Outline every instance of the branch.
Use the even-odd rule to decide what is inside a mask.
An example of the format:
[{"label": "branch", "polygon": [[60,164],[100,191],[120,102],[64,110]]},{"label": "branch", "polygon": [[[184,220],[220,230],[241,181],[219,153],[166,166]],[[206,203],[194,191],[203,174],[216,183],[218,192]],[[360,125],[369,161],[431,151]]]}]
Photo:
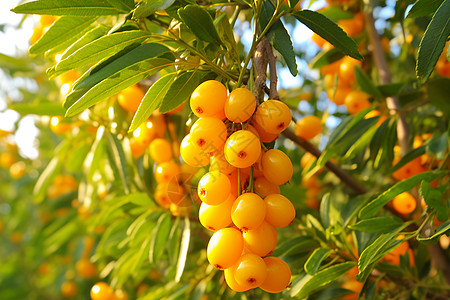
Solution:
[{"label": "branch", "polygon": [[256,47],[254,55],[254,61],[256,72],[256,77],[254,86],[254,90],[253,92],[259,104],[263,101],[264,97],[264,93],[266,85],[267,75],[267,69],[268,61],[267,48],[265,44],[267,42],[268,44],[267,38],[264,37],[261,41]]}]

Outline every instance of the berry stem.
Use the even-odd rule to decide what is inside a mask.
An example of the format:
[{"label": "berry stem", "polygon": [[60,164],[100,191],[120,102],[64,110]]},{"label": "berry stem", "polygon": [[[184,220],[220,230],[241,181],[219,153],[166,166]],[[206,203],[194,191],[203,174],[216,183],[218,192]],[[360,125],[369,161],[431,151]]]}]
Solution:
[{"label": "berry stem", "polygon": [[248,190],[249,188],[249,192],[253,193],[254,189],[253,182],[254,184],[254,178],[253,174],[254,172],[254,168],[255,167],[251,166],[250,173],[249,183]]},{"label": "berry stem", "polygon": [[237,182],[238,186],[238,195],[239,197],[242,193],[241,180],[241,170],[242,169],[238,168],[238,184]]}]

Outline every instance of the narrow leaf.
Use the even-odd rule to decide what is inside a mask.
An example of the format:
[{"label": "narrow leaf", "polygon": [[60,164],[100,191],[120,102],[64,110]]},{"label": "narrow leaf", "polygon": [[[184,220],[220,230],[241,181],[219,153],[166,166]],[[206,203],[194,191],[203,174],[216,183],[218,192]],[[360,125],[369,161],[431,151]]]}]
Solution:
[{"label": "narrow leaf", "polygon": [[96,17],[77,17],[72,16],[68,17],[62,17],[56,20],[55,22],[42,37],[42,38],[29,48],[29,54],[41,54],[48,50],[52,49],[56,47],[64,47],[61,45],[67,45],[66,47],[70,45],[85,33],[88,29],[91,23],[93,23],[96,19]]},{"label": "narrow leaf", "polygon": [[358,51],[358,47],[357,43],[342,30],[337,24],[318,12],[307,10],[304,10],[293,13],[296,19],[301,22],[313,31],[339,49],[345,54],[359,60],[363,59],[362,55]]},{"label": "narrow leaf", "polygon": [[445,0],[437,10],[428,26],[420,43],[416,68],[416,73],[418,78],[421,83],[425,83],[433,71],[441,53],[443,51],[446,41],[450,34],[450,0]]},{"label": "narrow leaf", "polygon": [[332,249],[328,248],[319,248],[315,250],[314,251],[305,263],[304,268],[306,272],[310,275],[315,275],[319,269],[321,264],[324,259],[328,257],[328,256],[332,251]]},{"label": "narrow leaf", "polygon": [[368,204],[360,211],[359,216],[361,218],[368,218],[372,217],[386,204],[390,201],[396,196],[403,192],[407,191],[416,186],[423,180],[430,182],[437,178],[443,176],[450,171],[446,171],[437,170],[433,171],[430,171],[418,174],[397,183]]},{"label": "narrow leaf", "polygon": [[119,176],[121,182],[122,182],[125,193],[128,194],[130,191],[130,180],[129,176],[128,167],[122,145],[119,141],[116,136],[108,132],[106,132],[107,139],[109,143],[108,152],[109,150],[110,158],[114,163],[110,165],[115,167],[116,171],[118,171],[113,173]]},{"label": "narrow leaf", "polygon": [[376,217],[374,218],[362,220],[352,225],[347,226],[352,230],[356,230],[364,232],[373,233],[387,233],[392,231],[396,229],[403,224],[402,220],[396,217]]},{"label": "narrow leaf", "polygon": [[[279,19],[272,25],[267,34],[268,39],[276,50],[282,55],[292,75],[295,76],[298,74],[297,66],[295,58],[296,57],[290,36],[283,24]],[[265,1],[262,6],[260,18],[261,26],[263,29],[267,26],[275,10],[271,2],[269,1]]]},{"label": "narrow leaf", "polygon": [[158,10],[164,10],[173,4],[174,0],[148,0],[144,1],[141,1],[137,6],[133,14],[133,18],[142,19],[140,18],[145,18],[150,15],[154,13]]},{"label": "narrow leaf", "polygon": [[291,296],[296,296],[296,298],[305,298],[318,289],[328,284],[337,279],[356,265],[356,262],[346,262],[337,264],[323,270],[322,270],[311,277],[304,283],[298,291],[293,287],[291,291]]},{"label": "narrow leaf", "polygon": [[138,128],[142,122],[144,122],[152,113],[155,110],[159,107],[162,101],[173,82],[176,75],[176,73],[169,73],[158,80],[152,85],[146,93],[141,102],[138,109],[135,114],[129,129],[129,132],[131,132]]},{"label": "narrow leaf", "polygon": [[91,16],[114,15],[121,13],[117,8],[111,6],[107,1],[101,0],[73,0],[69,1],[65,0],[40,0],[38,1],[33,1],[22,4],[12,9],[12,11],[16,13],[29,14],[61,15],[82,16]]},{"label": "narrow leaf", "polygon": [[175,282],[179,282],[183,273],[185,266],[189,247],[190,241],[190,224],[189,217],[185,216],[184,221],[184,226],[181,243],[180,250],[180,252],[177,264],[176,274],[175,278]]},{"label": "narrow leaf", "polygon": [[28,103],[14,103],[8,106],[8,109],[14,110],[22,115],[26,115],[30,114],[46,116],[64,116],[64,110],[60,103],[58,102],[44,101],[42,100],[38,102]]},{"label": "narrow leaf", "polygon": [[419,234],[416,239],[421,243],[428,246],[435,244],[439,241],[440,236],[444,235],[442,234],[447,234],[448,236],[450,229],[450,221],[447,221],[439,226],[436,230],[436,232],[431,236],[426,238],[422,236]]},{"label": "narrow leaf", "polygon": [[336,48],[333,48],[328,51],[319,53],[314,59],[311,63],[313,69],[319,69],[324,66],[332,63],[341,59],[345,56],[340,50]]},{"label": "narrow leaf", "polygon": [[370,78],[365,73],[360,66],[355,66],[354,71],[355,78],[362,91],[366,92],[367,93],[376,97],[383,97],[383,96],[376,86],[374,84]]},{"label": "narrow leaf", "polygon": [[213,23],[213,20],[210,14],[204,9],[197,5],[188,5],[178,10],[179,15],[189,29],[201,40],[208,42],[215,43],[218,45],[222,44],[221,40]]},{"label": "narrow leaf", "polygon": [[133,9],[134,7],[134,1],[132,0],[106,0],[110,5],[116,8],[122,12],[127,13]]},{"label": "narrow leaf", "polygon": [[407,16],[407,18],[414,18],[423,17],[434,14],[436,10],[437,10],[444,0],[418,0],[411,8]]},{"label": "narrow leaf", "polygon": [[163,99],[161,105],[159,109],[161,113],[165,113],[176,108],[177,107],[187,100],[198,85],[200,80],[200,73],[196,70],[192,72],[188,71],[183,73],[174,80]]},{"label": "narrow leaf", "polygon": [[156,226],[152,232],[152,236],[153,236],[150,247],[149,256],[150,263],[155,263],[158,261],[162,254],[166,245],[166,243],[170,233],[171,223],[171,218],[169,214],[164,213],[159,218]]}]

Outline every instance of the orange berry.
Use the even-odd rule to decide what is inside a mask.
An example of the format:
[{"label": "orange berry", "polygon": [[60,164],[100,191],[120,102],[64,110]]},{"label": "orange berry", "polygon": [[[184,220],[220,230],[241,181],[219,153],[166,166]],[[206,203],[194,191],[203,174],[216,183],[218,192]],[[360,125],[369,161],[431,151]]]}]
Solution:
[{"label": "orange berry", "polygon": [[274,226],[265,221],[260,226],[254,229],[243,232],[244,244],[245,248],[257,255],[262,256],[270,255],[275,249],[277,244],[277,233]]},{"label": "orange berry", "polygon": [[221,152],[211,157],[210,162],[210,166],[209,171],[218,171],[225,174],[230,174],[237,169],[235,168],[237,167],[232,166],[226,159],[223,152]]},{"label": "orange berry", "polygon": [[228,96],[224,106],[224,111],[227,118],[231,121],[237,123],[241,123],[247,121],[253,114],[256,108],[256,99],[254,95],[248,89],[244,88],[237,88],[231,92]]},{"label": "orange berry", "polygon": [[278,293],[283,291],[289,286],[291,278],[291,272],[288,264],[281,259],[277,257],[265,257],[264,261],[267,267],[267,275],[264,281],[259,287],[265,291],[271,293]]},{"label": "orange berry", "polygon": [[224,174],[217,171],[213,171],[205,174],[200,180],[198,186],[198,194],[200,199],[207,204],[212,205],[218,205],[222,203],[227,199],[230,194],[231,183],[228,177]]},{"label": "orange berry", "polygon": [[223,110],[225,102],[227,98],[227,90],[225,86],[221,83],[215,80],[210,80],[204,82],[197,87],[192,94],[190,100],[190,106],[193,113],[197,116],[201,118],[206,117],[211,117],[220,113],[221,110]]},{"label": "orange berry", "polygon": [[86,279],[91,278],[97,273],[97,269],[95,265],[93,263],[92,264],[88,258],[81,258],[80,260],[76,262],[75,268],[78,275],[81,277]]},{"label": "orange berry", "polygon": [[235,279],[235,273],[237,266],[237,264],[234,264],[234,265],[224,270],[224,277],[227,284],[229,288],[236,292],[244,292],[250,289],[249,287],[245,287],[240,285]]},{"label": "orange berry", "polygon": [[[322,37],[315,33],[313,33],[312,38],[313,41],[321,48],[323,47],[326,41],[326,40],[322,38]],[[300,4],[300,1],[299,2]]]},{"label": "orange berry", "polygon": [[257,134],[251,129],[249,128],[248,130],[252,131],[260,140],[260,141],[265,143],[269,143],[273,141],[277,138],[279,134],[275,134],[271,133],[268,132],[256,123],[253,123],[253,127],[256,129],[257,133]]},{"label": "orange berry", "polygon": [[257,177],[253,184],[255,193],[257,193],[263,196],[264,197],[270,194],[279,194],[280,190],[279,186],[270,182],[264,177]]},{"label": "orange berry", "polygon": [[266,206],[266,213],[265,220],[272,225],[278,228],[282,228],[287,226],[292,223],[295,217],[296,212],[294,207],[290,200],[280,194],[272,194],[265,197],[264,199]]},{"label": "orange berry", "polygon": [[215,231],[226,227],[232,223],[231,214],[231,210],[236,197],[230,194],[227,199],[223,203],[216,205],[209,205],[204,202],[200,205],[199,214],[199,220],[202,225],[206,228],[210,230]]},{"label": "orange berry", "polygon": [[241,233],[238,229],[234,228],[222,228],[214,233],[210,240],[208,244],[207,251],[207,257],[210,264],[219,269],[226,269],[234,265],[238,260],[243,250],[244,245],[243,238]]},{"label": "orange berry", "polygon": [[334,90],[332,89],[328,89],[327,92],[329,99],[337,105],[341,105],[345,104],[345,100],[348,94],[352,91],[351,88],[347,87],[338,87],[334,93]]},{"label": "orange berry", "polygon": [[216,118],[210,117],[201,118],[196,121],[192,127],[190,131],[191,141],[199,150],[212,156],[217,153],[220,153],[223,149],[226,139],[227,133],[227,129],[225,124],[220,120]]},{"label": "orange berry", "polygon": [[403,192],[395,197],[392,201],[393,208],[399,213],[403,214],[407,214],[412,213],[416,208],[416,204],[417,206],[416,200],[411,194],[407,192]]},{"label": "orange berry", "polygon": [[155,179],[158,183],[167,183],[172,180],[173,180],[175,176],[179,175],[181,173],[181,169],[179,165],[174,162],[171,161],[167,162],[159,163],[154,173]]},{"label": "orange berry", "polygon": [[260,226],[263,222],[265,217],[266,211],[264,200],[261,197],[254,193],[246,193],[239,196],[235,201],[232,208],[231,213],[231,217],[235,225],[244,232],[248,230],[255,229]]},{"label": "orange berry", "polygon": [[277,185],[281,185],[287,183],[291,178],[293,174],[293,166],[291,161],[285,153],[280,150],[276,149],[270,149],[263,154],[262,159],[262,166],[264,177],[270,182]]},{"label": "orange berry", "polygon": [[40,26],[42,27],[46,27],[50,26],[55,22],[57,18],[55,16],[49,15],[40,15],[39,22]]},{"label": "orange berry", "polygon": [[358,295],[360,292],[364,284],[364,283],[358,281],[354,279],[353,279],[343,282],[342,287],[343,288],[347,289],[354,292],[354,293],[346,295],[343,299],[350,300],[354,300],[358,299]]},{"label": "orange berry", "polygon": [[279,134],[287,128],[291,121],[292,116],[288,106],[284,103],[278,100],[267,100],[259,105],[253,117],[253,122],[269,133],[275,134]]},{"label": "orange berry", "polygon": [[62,295],[66,298],[70,298],[76,295],[77,291],[77,287],[75,283],[72,281],[66,281],[62,284],[61,289],[61,291]]},{"label": "orange berry", "polygon": [[238,182],[238,170],[235,170],[230,174],[226,176],[229,178],[231,184],[231,188],[230,190],[231,194],[235,196],[237,199],[239,190],[238,188],[238,184],[240,184],[243,190],[244,189],[245,189],[249,181],[249,175],[241,171],[240,182]]},{"label": "orange berry", "polygon": [[103,282],[98,282],[91,288],[90,295],[92,300],[114,300],[114,292],[113,290],[107,283]]},{"label": "orange berry", "polygon": [[418,174],[422,173],[426,171],[426,169],[422,166],[420,157],[419,157],[412,160],[401,167],[392,174],[395,179],[400,180],[406,179]]},{"label": "orange berry", "polygon": [[193,144],[191,142],[190,134],[187,134],[183,139],[180,146],[180,154],[184,162],[190,166],[195,167],[202,167],[208,165],[210,161],[210,156],[206,153],[201,151]]},{"label": "orange berry", "polygon": [[241,286],[249,289],[258,287],[265,280],[267,273],[267,267],[263,259],[259,256],[255,254],[251,253],[247,253],[240,257],[236,264],[235,277],[236,282]]},{"label": "orange berry", "polygon": [[23,237],[23,233],[19,231],[15,231],[17,232],[13,232],[10,237],[11,243],[15,244],[19,244],[22,241]]},{"label": "orange berry", "polygon": [[224,154],[227,161],[233,166],[240,168],[245,168],[250,166],[254,164],[258,159],[260,155],[261,149],[260,142],[256,135],[251,132],[247,130],[239,130],[230,135],[225,144],[224,150]]},{"label": "orange berry", "polygon": [[183,187],[178,184],[178,183],[174,181],[169,181],[171,182],[159,183],[155,190],[155,201],[162,207],[167,209],[170,208],[170,205],[173,204],[181,205],[187,198],[184,191]]},{"label": "orange berry", "polygon": [[352,19],[343,19],[338,21],[338,24],[347,34],[348,35],[352,37],[359,35],[362,31],[364,27],[364,19],[362,13],[356,13]]},{"label": "orange berry", "polygon": [[16,161],[14,155],[8,152],[2,152],[4,153],[0,153],[0,166],[5,169],[11,167]]},{"label": "orange berry", "polygon": [[71,129],[71,125],[70,123],[62,122],[63,118],[64,117],[58,116],[52,116],[50,122],[50,129],[56,134],[62,134],[67,132]]},{"label": "orange berry", "polygon": [[126,88],[120,92],[118,93],[117,100],[119,105],[125,110],[131,112],[136,112],[145,94],[140,87],[136,84]]},{"label": "orange berry", "polygon": [[18,161],[11,165],[9,169],[10,174],[13,179],[19,179],[26,175],[26,166],[25,162],[21,161]]},{"label": "orange berry", "polygon": [[161,138],[157,138],[152,141],[149,146],[149,151],[150,155],[155,162],[160,163],[170,161],[172,158],[172,147],[169,141],[166,140]]},{"label": "orange berry", "polygon": [[348,56],[347,56],[345,57],[344,57],[342,62],[339,68],[339,77],[340,81],[345,81],[343,82],[351,83],[355,81],[354,68],[357,66],[361,66],[361,62],[360,61],[355,59]]},{"label": "orange berry", "polygon": [[313,138],[318,135],[322,130],[321,119],[315,116],[307,116],[297,121],[297,122],[295,130],[295,134],[300,137],[306,140],[309,140]]},{"label": "orange berry", "polygon": [[361,111],[371,106],[371,104],[368,100],[368,96],[364,93],[359,91],[352,91],[346,96],[345,100],[345,104],[349,113],[353,115],[355,115]]},{"label": "orange berry", "polygon": [[329,74],[334,74],[338,73],[340,66],[341,62],[342,64],[342,59],[335,61],[330,64],[327,65],[322,67],[321,69],[321,73],[324,75]]},{"label": "orange berry", "polygon": [[128,300],[128,296],[127,294],[124,290],[120,289],[119,289],[114,292],[114,300]]}]

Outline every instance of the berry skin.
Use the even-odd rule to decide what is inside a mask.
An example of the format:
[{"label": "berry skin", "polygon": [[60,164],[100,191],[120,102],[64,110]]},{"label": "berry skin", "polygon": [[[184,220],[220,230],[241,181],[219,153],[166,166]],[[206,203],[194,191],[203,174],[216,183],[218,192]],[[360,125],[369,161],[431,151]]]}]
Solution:
[{"label": "berry skin", "polygon": [[206,228],[210,230],[215,231],[226,227],[232,223],[231,214],[231,209],[236,198],[230,194],[228,198],[222,203],[218,205],[209,205],[203,202],[201,203],[199,211],[199,220],[202,225]]},{"label": "berry skin", "polygon": [[267,267],[267,273],[265,281],[260,285],[260,288],[267,292],[272,293],[277,293],[281,292],[286,289],[289,285],[291,278],[291,272],[288,264],[281,259],[277,257],[265,257],[264,261]]},{"label": "berry skin", "polygon": [[90,295],[92,300],[114,300],[114,292],[113,290],[107,283],[103,282],[98,282],[91,288]]},{"label": "berry skin", "polygon": [[60,116],[53,116],[50,121],[50,129],[56,134],[63,134],[71,130],[71,124],[62,122],[63,118]]},{"label": "berry skin", "polygon": [[228,163],[228,162],[225,157],[223,152],[221,152],[211,157],[210,162],[210,166],[209,171],[218,171],[225,174],[230,174],[237,169],[235,167]]},{"label": "berry skin", "polygon": [[270,182],[276,185],[281,185],[287,183],[291,178],[293,174],[293,167],[292,163],[289,158],[285,153],[280,150],[276,149],[271,149],[263,154],[262,159],[262,166],[264,177]]},{"label": "berry skin", "polygon": [[231,184],[229,178],[224,174],[217,171],[213,171],[205,174],[200,180],[198,186],[198,194],[200,199],[204,202],[209,205],[218,205],[226,201],[230,194]]},{"label": "berry skin", "polygon": [[318,135],[322,130],[321,119],[315,116],[306,116],[298,121],[296,125],[295,132],[296,135],[306,140],[309,140],[313,138]]},{"label": "berry skin", "polygon": [[271,254],[275,250],[277,243],[277,233],[273,225],[269,224],[268,222],[264,221],[261,226],[257,228],[243,233],[244,243],[245,248],[251,251],[251,252],[260,256],[266,256]]},{"label": "berry skin", "polygon": [[187,134],[183,139],[180,146],[180,154],[184,162],[188,165],[192,167],[202,167],[208,165],[210,161],[210,157],[209,154],[199,151],[198,147],[195,147],[195,145],[191,143],[190,134]]},{"label": "berry skin", "polygon": [[371,103],[369,102],[367,94],[364,93],[359,91],[351,91],[345,98],[345,104],[349,113],[353,115],[357,114],[361,111],[371,106]]},{"label": "berry skin", "polygon": [[150,144],[149,148],[149,152],[151,157],[156,163],[160,163],[170,161],[172,158],[172,147],[169,141],[166,140],[161,138],[158,138],[153,140]]},{"label": "berry skin", "polygon": [[234,265],[238,260],[243,250],[244,245],[243,238],[241,233],[238,229],[234,228],[224,228],[215,232],[211,238],[208,244],[207,251],[207,257],[210,264],[219,269],[226,269]]},{"label": "berry skin", "polygon": [[75,296],[76,292],[77,292],[77,288],[76,284],[72,281],[66,281],[62,284],[61,289],[61,294],[66,298],[71,298],[71,297]]},{"label": "berry skin", "polygon": [[232,208],[231,213],[231,217],[235,225],[244,232],[248,230],[256,229],[258,227],[263,223],[265,216],[266,210],[264,201],[261,197],[254,193],[246,193],[239,196],[235,201]]},{"label": "berry skin", "polygon": [[196,121],[192,127],[190,133],[191,137],[191,141],[199,150],[212,156],[216,154],[221,152],[225,143],[227,134],[227,129],[225,124],[220,120],[216,118],[210,117],[205,118],[201,118]]},{"label": "berry skin", "polygon": [[82,258],[76,263],[75,268],[76,270],[78,275],[83,278],[87,279],[92,277],[97,273],[97,269],[95,265],[89,261],[90,260],[86,258]]},{"label": "berry skin", "polygon": [[295,209],[293,205],[289,199],[280,194],[272,194],[267,196],[264,200],[266,205],[266,216],[265,218],[267,222],[274,226],[278,228],[282,228],[287,226],[292,223],[295,217]]},{"label": "berry skin", "polygon": [[237,266],[237,264],[234,265],[224,270],[224,277],[227,284],[229,288],[236,292],[244,292],[250,289],[250,288],[242,286],[238,283],[236,282],[235,277],[235,273]]},{"label": "berry skin", "polygon": [[265,143],[268,143],[273,141],[277,138],[279,134],[275,134],[267,132],[267,131],[256,123],[253,123],[253,127],[254,127],[258,134],[257,135],[260,140]]},{"label": "berry skin", "polygon": [[407,191],[396,196],[392,201],[393,208],[399,213],[402,214],[408,214],[413,212],[416,208],[417,203],[415,198],[409,193]]},{"label": "berry skin", "polygon": [[259,158],[261,151],[261,147],[260,142],[256,135],[251,132],[247,130],[239,130],[230,135],[225,144],[224,150],[224,154],[227,161],[233,166],[240,168],[245,168],[249,167],[255,163]]},{"label": "berry skin", "polygon": [[269,182],[265,177],[259,177],[253,182],[255,194],[256,192],[264,197],[271,194],[279,194],[280,190],[279,186]]},{"label": "berry skin", "polygon": [[249,289],[258,287],[265,280],[267,273],[267,268],[265,263],[263,259],[259,256],[252,253],[248,253],[241,256],[236,264],[235,277],[236,282],[241,286]]},{"label": "berry skin", "polygon": [[117,98],[119,105],[125,110],[131,112],[136,112],[145,94],[139,87],[138,85],[133,85],[118,93],[118,97]]},{"label": "berry skin", "polygon": [[226,116],[229,120],[233,122],[238,123],[246,122],[253,114],[256,108],[256,99],[252,93],[248,89],[242,88],[237,88],[231,92],[228,96],[224,106],[224,111]]},{"label": "berry skin", "polygon": [[289,109],[287,105],[280,101],[276,100],[267,100],[259,105],[253,117],[254,122],[260,127],[269,133],[276,134],[280,133],[287,128],[290,123],[292,117]]},{"label": "berry skin", "polygon": [[181,173],[181,169],[177,163],[170,161],[168,162],[164,162],[159,164],[156,169],[154,174],[156,182],[159,183],[167,183],[172,180],[173,180],[175,176],[179,175]]},{"label": "berry skin", "polygon": [[197,116],[201,118],[206,117],[212,117],[215,115],[219,115],[223,109],[228,93],[226,87],[221,83],[215,80],[210,80],[204,82],[197,87],[192,94],[190,100],[190,106],[193,113]]}]

